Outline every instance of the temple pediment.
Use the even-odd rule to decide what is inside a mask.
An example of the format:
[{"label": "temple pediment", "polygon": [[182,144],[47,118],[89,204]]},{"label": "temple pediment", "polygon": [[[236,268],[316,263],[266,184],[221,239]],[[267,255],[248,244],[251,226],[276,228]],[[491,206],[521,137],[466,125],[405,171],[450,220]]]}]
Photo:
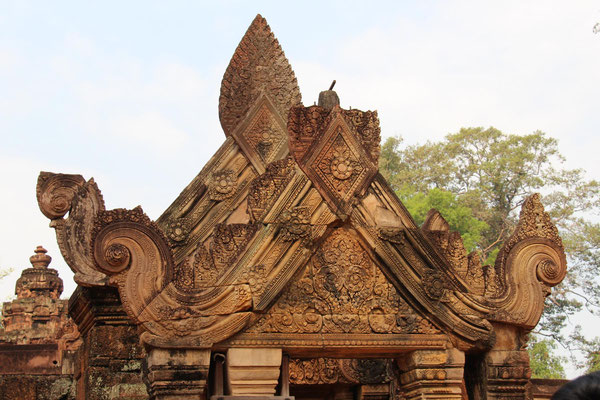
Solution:
[{"label": "temple pediment", "polygon": [[[256,17],[236,50],[222,80],[219,114],[226,141],[202,170],[155,223],[139,208],[106,210],[97,184],[78,175],[41,173],[38,183],[38,202],[43,213],[52,220],[62,252],[80,286],[116,286],[128,317],[139,326],[143,343],[152,348],[224,351],[235,348],[275,348],[301,358],[318,351],[321,356],[339,358],[340,374],[349,380],[352,363],[348,356],[391,357],[420,350],[442,351],[449,360],[455,360],[455,352],[480,353],[494,348],[498,328],[524,332],[534,327],[541,315],[545,294],[565,276],[566,263],[560,239],[536,194],[525,202],[518,228],[501,251],[495,266],[483,266],[476,255],[467,255],[459,234],[453,232],[440,214],[432,210],[424,226],[419,228],[378,170],[380,131],[377,111],[346,110],[331,102],[304,108],[293,71],[263,17]],[[296,359],[294,366],[298,372],[309,365]],[[328,358],[311,363],[328,365]]]}]

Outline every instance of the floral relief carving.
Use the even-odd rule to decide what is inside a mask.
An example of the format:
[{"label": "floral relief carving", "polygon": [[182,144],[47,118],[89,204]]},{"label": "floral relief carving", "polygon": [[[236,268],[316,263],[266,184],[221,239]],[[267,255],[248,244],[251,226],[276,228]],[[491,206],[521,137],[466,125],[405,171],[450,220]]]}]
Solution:
[{"label": "floral relief carving", "polygon": [[185,244],[188,238],[190,231],[190,224],[189,219],[185,218],[180,218],[167,222],[165,227],[166,235],[169,242],[172,246],[180,246]]},{"label": "floral relief carving", "polygon": [[292,157],[288,157],[274,162],[268,165],[265,172],[251,182],[247,199],[248,203],[248,211],[251,221],[259,221],[270,209],[280,194],[293,177],[295,172],[295,163]]},{"label": "floral relief carving", "polygon": [[210,199],[216,201],[220,201],[224,200],[233,196],[235,192],[236,182],[236,176],[233,170],[226,169],[213,173],[210,179],[209,184],[209,195]]},{"label": "floral relief carving", "polygon": [[251,291],[254,296],[260,296],[264,291],[268,282],[267,279],[267,271],[264,265],[257,265],[250,268],[243,273],[241,277],[240,282],[247,283]]},{"label": "floral relief carving", "polygon": [[177,288],[183,291],[191,291],[214,286],[217,281],[230,266],[235,259],[245,248],[256,231],[258,225],[250,224],[218,224],[214,230],[209,251],[203,243],[199,243],[192,252],[180,263],[175,267],[174,274],[174,283]]},{"label": "floral relief carving", "polygon": [[310,236],[312,230],[310,223],[310,211],[308,207],[298,206],[300,207],[295,207],[291,210],[283,211],[280,216],[280,222],[281,228],[280,233],[284,241],[292,241],[304,239]]},{"label": "floral relief carving", "polygon": [[438,329],[414,312],[388,281],[360,244],[351,231],[340,228],[333,232],[323,243],[299,279],[294,280],[292,284],[266,315],[260,318],[247,332],[362,333],[439,333]]},{"label": "floral relief carving", "polygon": [[380,151],[380,129],[377,111],[345,110],[342,109],[341,111],[345,118],[359,134],[358,136],[361,143],[365,148],[372,161],[377,165]]},{"label": "floral relief carving", "polygon": [[330,119],[330,111],[318,106],[312,106],[310,107],[294,107],[290,110],[290,114],[288,120],[288,129],[290,146],[290,150],[295,156],[296,160],[302,160],[310,147],[317,138],[323,135],[324,129],[328,126]]},{"label": "floral relief carving", "polygon": [[266,21],[262,16],[258,15],[251,24],[236,50],[223,77],[219,102],[219,115],[221,123],[226,135],[230,135],[246,115],[248,111],[261,94],[267,94],[285,121],[289,110],[293,106],[300,104],[301,96],[294,73],[278,42]]},{"label": "floral relief carving", "polygon": [[389,359],[342,359],[320,358],[314,358],[312,359],[291,359],[289,365],[289,375],[290,383],[295,385],[347,383],[352,384],[373,384],[390,382],[393,378],[393,360]]},{"label": "floral relief carving", "polygon": [[268,108],[264,107],[259,111],[257,116],[248,129],[243,134],[249,143],[259,155],[265,163],[272,161],[273,155],[277,153],[286,140],[287,136],[278,125]]},{"label": "floral relief carving", "polygon": [[316,159],[316,168],[317,172],[328,186],[341,197],[347,197],[347,193],[351,194],[351,189],[362,174],[364,169],[357,157],[344,139],[341,130],[339,126],[337,136],[330,148],[324,151],[321,156]]},{"label": "floral relief carving", "polygon": [[422,278],[422,283],[426,293],[431,299],[436,300],[440,300],[444,295],[446,291],[446,284],[444,275],[438,271],[430,270],[425,272]]},{"label": "floral relief carving", "polygon": [[327,203],[342,220],[346,219],[355,200],[362,195],[377,172],[379,148],[379,128],[376,113],[353,110],[343,110],[337,105],[330,110],[319,106],[305,107],[295,107],[290,110],[288,126],[290,153],[294,156],[300,167],[314,184]]}]

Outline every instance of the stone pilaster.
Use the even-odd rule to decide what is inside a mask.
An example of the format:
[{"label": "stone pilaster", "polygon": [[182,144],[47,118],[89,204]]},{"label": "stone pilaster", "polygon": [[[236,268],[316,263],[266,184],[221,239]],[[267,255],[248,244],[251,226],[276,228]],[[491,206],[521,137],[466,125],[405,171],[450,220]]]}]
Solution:
[{"label": "stone pilaster", "polygon": [[230,348],[227,353],[227,359],[226,363],[228,384],[229,391],[232,396],[274,396],[280,373],[282,361],[282,349],[252,348]]},{"label": "stone pilaster", "polygon": [[529,364],[529,356],[526,350],[491,350],[486,357],[487,365],[487,400],[524,400],[528,398],[527,390],[531,374],[531,370]]},{"label": "stone pilaster", "polygon": [[74,376],[77,384],[77,399],[86,400],[104,400],[108,399],[137,400],[148,399],[147,389],[142,379],[142,366],[146,353],[140,344],[136,325],[129,319],[122,306],[117,289],[112,287],[88,288],[79,286],[69,300],[69,313],[77,325],[83,340]]},{"label": "stone pilaster", "polygon": [[465,356],[463,352],[454,349],[446,350],[429,350],[415,351],[398,360],[400,372],[400,382],[404,396],[407,400],[414,399],[449,400],[454,399],[458,400],[463,399],[463,376]]},{"label": "stone pilaster", "polygon": [[172,349],[150,348],[147,359],[148,367],[148,378],[152,400],[182,400],[186,399],[203,400],[207,398],[207,384],[210,362],[210,349]]},{"label": "stone pilaster", "polygon": [[496,342],[494,346],[485,356],[485,368],[483,372],[486,378],[487,400],[508,400],[527,399],[529,394],[527,394],[531,372],[528,353],[525,349],[527,341],[527,336],[525,331],[518,327],[506,324],[498,323],[493,323],[496,334]]}]

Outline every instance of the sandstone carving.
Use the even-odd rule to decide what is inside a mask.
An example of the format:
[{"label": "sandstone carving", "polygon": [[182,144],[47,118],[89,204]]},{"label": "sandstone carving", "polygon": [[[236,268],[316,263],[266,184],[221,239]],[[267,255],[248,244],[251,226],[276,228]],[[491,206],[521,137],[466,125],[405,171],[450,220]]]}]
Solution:
[{"label": "sandstone carving", "polygon": [[48,267],[52,259],[41,245],[35,249],[35,254],[30,257],[31,267],[23,270],[21,276],[17,281],[15,289],[16,299],[4,303],[2,311],[3,315],[2,323],[3,327],[0,331],[0,344],[43,344],[58,343],[58,351],[75,349],[81,344],[77,327],[67,315],[67,300],[61,300],[60,296],[63,290],[63,282],[56,270]]},{"label": "sandstone carving", "polygon": [[[484,266],[476,253],[467,254],[459,233],[452,232],[441,214],[433,209],[422,227],[418,227],[379,171],[380,131],[377,111],[343,110],[336,92],[326,90],[319,105],[304,107],[293,71],[265,20],[257,15],[236,50],[222,80],[219,115],[226,138],[221,148],[157,221],[150,220],[140,208],[106,210],[97,184],[80,176],[41,172],[36,190],[40,209],[52,222],[61,251],[80,285],[109,294],[122,303],[123,313],[137,329],[147,355],[149,393],[154,399],[254,396],[284,400],[309,388],[362,393],[367,398],[462,398],[464,386],[476,391],[476,385],[465,371],[465,354],[478,354],[470,368],[487,386],[487,398],[523,398],[530,372],[523,348],[527,334],[540,319],[545,295],[565,277],[566,261],[560,237],[536,194],[526,199],[517,228],[499,253],[495,266]],[[74,313],[87,335],[96,320],[85,315],[88,309],[80,287]],[[22,295],[35,290],[23,277]],[[54,279],[51,290],[60,291]]]}]

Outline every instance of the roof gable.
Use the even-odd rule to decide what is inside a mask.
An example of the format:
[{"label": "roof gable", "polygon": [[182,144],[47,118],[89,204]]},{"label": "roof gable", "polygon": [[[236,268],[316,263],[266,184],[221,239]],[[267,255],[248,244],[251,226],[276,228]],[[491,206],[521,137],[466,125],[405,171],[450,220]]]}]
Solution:
[{"label": "roof gable", "polygon": [[[526,202],[518,230],[503,248],[496,267],[482,267],[476,257],[466,256],[460,235],[452,234],[442,216],[433,212],[420,230],[381,175],[377,173],[380,133],[377,112],[341,109],[339,105],[302,107],[295,77],[279,45],[262,17],[257,16],[239,45],[223,78],[219,110],[226,140],[210,161],[155,223],[140,210],[106,210],[96,184],[77,175],[41,173],[38,183],[38,202],[43,213],[51,219],[63,254],[80,284],[93,286],[116,285],[128,315],[142,327],[144,341],[163,347],[198,346],[205,347],[245,340],[242,335],[286,333],[271,330],[305,329],[323,329],[340,334],[389,335],[383,341],[399,348],[412,341],[401,334],[438,335],[420,342],[424,346],[442,346],[448,340],[463,351],[492,346],[495,336],[489,321],[507,323],[531,329],[539,320],[545,292],[564,277],[566,266],[562,244],[536,196]],[[355,346],[372,346],[375,336],[354,341]],[[310,295],[294,298],[304,286],[312,286]]]}]

